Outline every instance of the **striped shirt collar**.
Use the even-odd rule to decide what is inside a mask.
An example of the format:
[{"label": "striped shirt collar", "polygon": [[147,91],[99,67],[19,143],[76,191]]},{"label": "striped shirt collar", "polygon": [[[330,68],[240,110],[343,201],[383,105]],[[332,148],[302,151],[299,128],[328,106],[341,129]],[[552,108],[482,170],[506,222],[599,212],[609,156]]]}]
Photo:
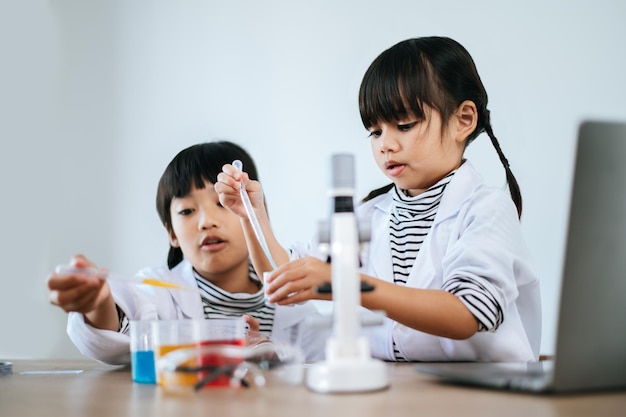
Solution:
[{"label": "striped shirt collar", "polygon": [[418,207],[431,207],[439,203],[446,185],[450,182],[456,171],[454,170],[424,192],[416,196],[411,196],[407,195],[406,191],[394,186],[392,195],[396,208],[409,210],[412,211],[418,210]]},{"label": "striped shirt collar", "polygon": [[193,271],[194,277],[199,285],[201,290],[203,286],[210,288],[216,293],[239,299],[248,299],[252,300],[260,298],[263,299],[264,297],[264,291],[262,287],[262,284],[252,265],[253,264],[249,264],[249,280],[255,284],[259,288],[257,292],[251,294],[249,293],[233,293],[226,291],[214,284],[210,281],[200,275],[194,268]]}]

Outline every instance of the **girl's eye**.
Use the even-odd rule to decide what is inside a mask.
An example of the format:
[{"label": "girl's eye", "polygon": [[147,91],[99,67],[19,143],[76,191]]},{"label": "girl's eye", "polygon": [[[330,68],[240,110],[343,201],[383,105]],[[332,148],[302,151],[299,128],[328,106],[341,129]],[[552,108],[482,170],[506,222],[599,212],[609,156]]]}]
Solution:
[{"label": "girl's eye", "polygon": [[404,132],[408,131],[412,128],[418,123],[416,122],[410,122],[412,123],[399,124],[398,127],[399,130]]},{"label": "girl's eye", "polygon": [[381,130],[374,130],[369,132],[371,133],[367,136],[370,137],[375,138],[379,138],[381,135],[382,134]]},{"label": "girl's eye", "polygon": [[193,210],[191,209],[184,209],[178,212],[178,214],[182,216],[187,216],[191,214],[192,214]]}]

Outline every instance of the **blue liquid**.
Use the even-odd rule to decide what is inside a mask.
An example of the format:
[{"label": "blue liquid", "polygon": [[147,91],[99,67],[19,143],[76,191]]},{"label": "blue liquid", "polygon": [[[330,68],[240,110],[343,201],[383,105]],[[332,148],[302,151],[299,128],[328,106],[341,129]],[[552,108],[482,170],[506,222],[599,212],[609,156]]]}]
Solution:
[{"label": "blue liquid", "polygon": [[132,375],[133,381],[140,383],[155,384],[156,382],[155,360],[153,351],[136,351],[132,353]]}]

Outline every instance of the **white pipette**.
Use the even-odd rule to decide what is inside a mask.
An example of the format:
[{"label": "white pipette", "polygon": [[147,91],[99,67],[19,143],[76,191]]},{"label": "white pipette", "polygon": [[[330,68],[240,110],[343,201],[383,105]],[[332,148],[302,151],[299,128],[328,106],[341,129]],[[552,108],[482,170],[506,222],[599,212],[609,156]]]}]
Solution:
[{"label": "white pipette", "polygon": [[108,272],[104,272],[93,267],[86,267],[80,268],[69,265],[59,265],[55,268],[55,272],[62,275],[69,274],[82,274],[99,278],[99,279],[108,280],[123,281],[135,284],[141,284],[164,288],[177,289],[189,289],[191,288],[170,282],[154,278],[131,278],[126,276]]},{"label": "white pipette", "polygon": [[[245,188],[243,181],[241,181],[240,194],[244,207],[258,241],[261,246],[273,269],[278,268],[272,257],[259,223],[254,211],[250,200]],[[243,172],[243,163],[239,160],[235,160],[232,165],[240,172]]]}]

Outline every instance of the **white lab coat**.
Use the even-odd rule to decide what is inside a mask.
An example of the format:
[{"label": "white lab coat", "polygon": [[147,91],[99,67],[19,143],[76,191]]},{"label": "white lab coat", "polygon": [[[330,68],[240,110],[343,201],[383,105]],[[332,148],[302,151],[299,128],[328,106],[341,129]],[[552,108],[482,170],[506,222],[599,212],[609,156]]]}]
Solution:
[{"label": "white lab coat", "polygon": [[[431,230],[422,245],[406,285],[413,288],[441,289],[444,281],[455,276],[468,277],[478,280],[496,296],[503,310],[504,320],[494,332],[480,332],[465,340],[454,340],[417,331],[386,318],[383,325],[364,329],[369,337],[372,356],[386,360],[394,360],[392,334],[396,342],[396,347],[406,359],[416,361],[536,361],[539,354],[541,331],[541,307],[539,282],[523,238],[515,206],[507,191],[486,186],[477,172],[467,160],[457,171],[446,189]],[[393,201],[391,191],[361,205],[357,209],[359,222],[369,222],[371,226],[371,242],[363,259],[364,263],[361,272],[393,283],[392,261],[389,236],[389,224]],[[294,245],[294,257],[303,256]]]},{"label": "white lab coat", "polygon": [[[125,313],[130,320],[200,319],[205,317],[199,291],[175,290],[131,284],[123,282],[109,281],[113,297],[116,303]],[[310,326],[308,319],[318,314],[316,308],[310,303],[292,306],[276,306],[272,332],[270,336],[277,341],[301,346],[306,360],[312,361],[323,359],[327,331]],[[94,328],[86,323],[82,314],[74,312],[68,315],[67,334],[83,355],[109,364],[128,364],[130,360],[130,336],[122,333]],[[136,277],[155,278],[192,288],[197,288],[191,265],[185,260],[171,270],[166,267],[148,268],[139,272]]]}]

